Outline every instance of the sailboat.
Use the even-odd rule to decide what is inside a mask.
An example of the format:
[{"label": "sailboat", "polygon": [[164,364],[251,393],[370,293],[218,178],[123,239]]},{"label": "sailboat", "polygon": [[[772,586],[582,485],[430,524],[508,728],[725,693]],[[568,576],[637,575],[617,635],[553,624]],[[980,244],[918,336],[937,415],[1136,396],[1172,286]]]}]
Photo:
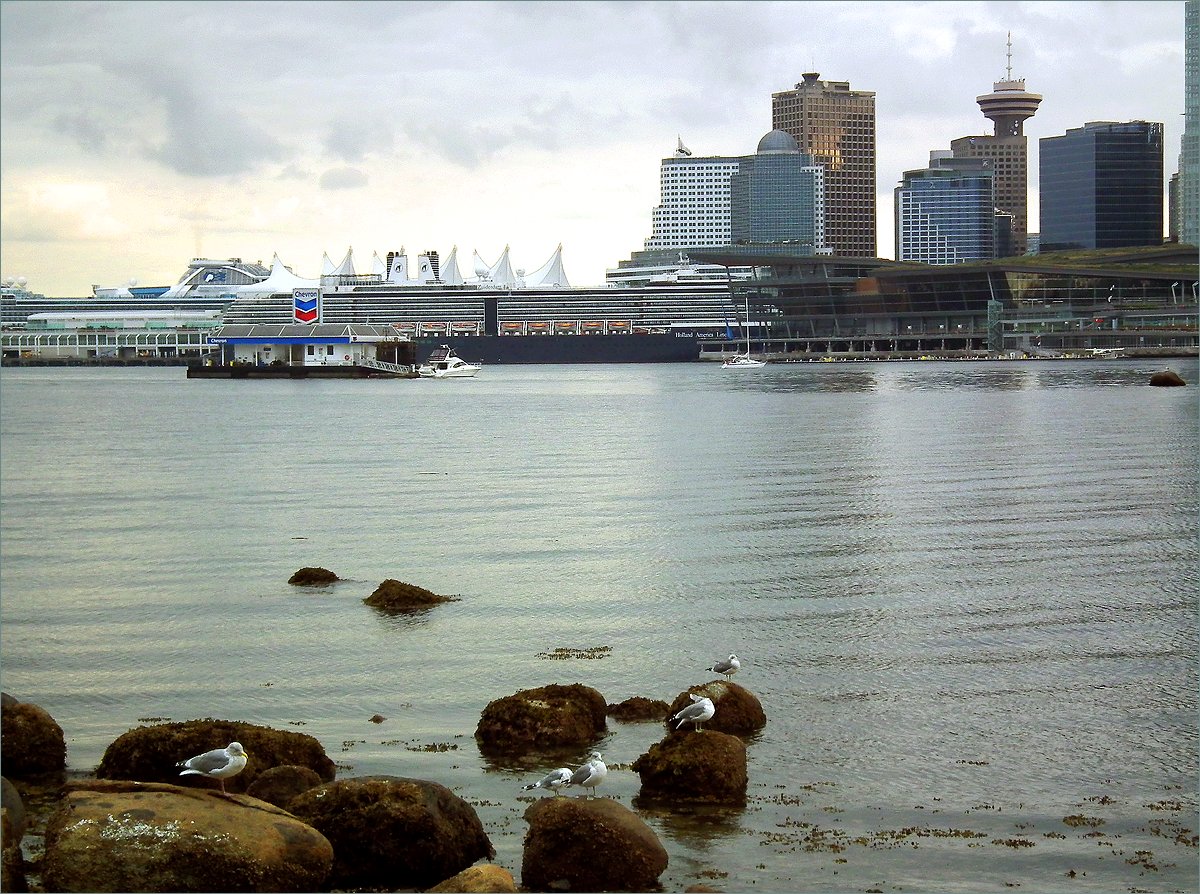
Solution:
[{"label": "sailboat", "polygon": [[746,300],[746,318],[745,322],[746,342],[746,350],[744,354],[736,354],[724,361],[721,368],[729,369],[742,369],[759,368],[766,365],[766,361],[754,359],[750,357],[749,310],[749,295],[747,291]]}]

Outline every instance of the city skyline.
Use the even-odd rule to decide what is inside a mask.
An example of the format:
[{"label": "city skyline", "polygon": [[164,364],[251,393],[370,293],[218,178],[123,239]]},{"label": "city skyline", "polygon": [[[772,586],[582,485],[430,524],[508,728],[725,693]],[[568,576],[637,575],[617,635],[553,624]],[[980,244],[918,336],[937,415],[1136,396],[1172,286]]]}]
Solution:
[{"label": "city skyline", "polygon": [[480,3],[424,4],[32,3],[0,2],[0,180],[0,271],[47,295],[90,295],[91,285],[172,284],[194,256],[270,261],[275,252],[301,276],[317,276],[323,252],[337,262],[351,246],[361,272],[375,253],[458,250],[460,263],[475,251],[493,263],[509,245],[514,265],[534,270],[562,243],[565,269],[574,285],[595,285],[650,236],[661,163],[681,140],[697,156],[747,156],[771,126],[771,98],[811,72],[876,94],[878,253],[893,257],[892,194],[902,175],[957,138],[992,132],[975,101],[1006,75],[1007,34],[1012,32],[1012,74],[1045,99],[1026,129],[1030,147],[1029,229],[1038,221],[1037,141],[1095,121],[1163,123],[1165,176],[1175,173],[1183,125],[1183,2],[959,3]]}]

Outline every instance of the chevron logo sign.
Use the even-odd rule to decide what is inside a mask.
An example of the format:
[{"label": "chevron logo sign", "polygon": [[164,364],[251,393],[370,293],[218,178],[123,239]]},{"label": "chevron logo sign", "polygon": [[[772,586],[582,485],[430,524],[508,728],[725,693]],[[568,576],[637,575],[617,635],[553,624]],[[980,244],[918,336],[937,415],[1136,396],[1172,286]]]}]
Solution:
[{"label": "chevron logo sign", "polygon": [[297,323],[315,323],[320,321],[320,289],[306,288],[298,288],[293,290],[294,319]]}]

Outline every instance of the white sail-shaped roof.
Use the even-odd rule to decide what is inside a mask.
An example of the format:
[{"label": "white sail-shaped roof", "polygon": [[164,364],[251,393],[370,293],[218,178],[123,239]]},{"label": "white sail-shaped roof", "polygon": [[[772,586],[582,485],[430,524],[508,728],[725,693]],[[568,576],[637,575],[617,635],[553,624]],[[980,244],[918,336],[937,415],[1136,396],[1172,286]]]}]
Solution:
[{"label": "white sail-shaped roof", "polygon": [[537,270],[525,275],[524,280],[526,286],[532,288],[547,287],[570,288],[562,261],[562,245],[559,244],[553,255],[542,267]]},{"label": "white sail-shaped roof", "polygon": [[491,265],[487,264],[480,255],[476,249],[473,254],[474,276],[480,279],[486,279],[490,277],[490,273]]},{"label": "white sail-shaped roof", "polygon": [[323,252],[321,275],[324,276],[333,275],[335,269],[334,265],[327,252]]},{"label": "white sail-shaped roof", "polygon": [[381,259],[377,251],[374,251],[372,261],[371,274],[383,276],[387,273],[386,263]]},{"label": "white sail-shaped roof", "polygon": [[495,265],[490,268],[489,272],[492,283],[501,287],[514,287],[516,284],[516,278],[509,259],[509,246],[506,245],[502,255]]},{"label": "white sail-shaped roof", "polygon": [[440,278],[443,283],[449,285],[460,285],[464,284],[464,279],[459,269],[456,256],[458,246],[454,246],[445,262],[440,266]]},{"label": "white sail-shaped roof", "polygon": [[328,275],[339,276],[354,276],[355,272],[353,262],[353,250],[351,246],[347,252],[341,263]]},{"label": "white sail-shaped roof", "polygon": [[290,292],[295,288],[318,288],[321,282],[317,279],[306,279],[295,274],[285,266],[276,252],[273,258],[270,275],[264,280],[258,283],[241,286],[238,290],[238,295],[251,295],[260,294],[267,295]]}]

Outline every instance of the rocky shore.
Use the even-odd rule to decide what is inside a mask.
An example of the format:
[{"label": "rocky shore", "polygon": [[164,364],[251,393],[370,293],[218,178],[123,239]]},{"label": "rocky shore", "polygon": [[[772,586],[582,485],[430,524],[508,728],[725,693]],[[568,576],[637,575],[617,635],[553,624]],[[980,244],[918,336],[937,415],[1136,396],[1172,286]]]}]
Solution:
[{"label": "rocky shore", "polygon": [[[669,860],[661,842],[635,811],[608,797],[556,792],[529,805],[519,887],[510,868],[492,864],[496,852],[473,806],[436,781],[389,776],[336,779],[336,767],[316,738],[297,732],[213,718],[151,724],[126,731],[109,745],[93,774],[67,773],[64,731],[42,707],[3,695],[3,891],[462,891],[655,890]],[[709,730],[674,729],[664,702],[641,698],[609,706],[599,692],[581,684],[552,685],[501,697],[484,708],[475,735],[482,753],[508,755],[593,745],[605,734],[607,715],[665,723],[666,734],[633,764],[642,779],[642,799],[657,805],[746,802],[746,745],[735,732],[755,732],[766,720],[754,695],[727,680],[715,680],[678,695],[677,705],[701,691],[718,706]],[[229,776],[180,775],[180,760],[239,742],[248,759]]]}]

